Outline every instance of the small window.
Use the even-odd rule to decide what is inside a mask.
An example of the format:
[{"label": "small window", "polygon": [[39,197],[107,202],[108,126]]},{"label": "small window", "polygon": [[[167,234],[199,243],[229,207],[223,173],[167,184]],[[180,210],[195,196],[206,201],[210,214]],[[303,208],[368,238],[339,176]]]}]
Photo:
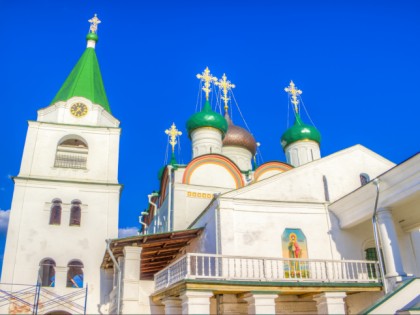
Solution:
[{"label": "small window", "polygon": [[62,141],[57,147],[56,156],[55,160],[54,167],[61,168],[86,169],[87,158],[88,152],[88,147],[84,140],[73,138]]},{"label": "small window", "polygon": [[67,281],[67,285],[65,286],[72,288],[83,288],[83,263],[77,260],[73,260],[68,263]]},{"label": "small window", "polygon": [[81,201],[79,200],[73,200],[71,203],[70,220],[69,225],[72,226],[80,226],[81,220]]},{"label": "small window", "polygon": [[49,224],[52,225],[60,225],[61,223],[61,217],[62,207],[61,205],[62,203],[60,199],[54,199],[52,202],[51,210],[50,211],[50,220]]},{"label": "small window", "polygon": [[360,176],[361,185],[363,186],[367,184],[370,180],[369,175],[365,173],[361,173]]},{"label": "small window", "polygon": [[55,285],[55,269],[56,265],[53,259],[44,259],[40,262],[39,267],[40,265],[39,274],[39,280],[41,284],[41,286],[50,287],[54,287]]}]

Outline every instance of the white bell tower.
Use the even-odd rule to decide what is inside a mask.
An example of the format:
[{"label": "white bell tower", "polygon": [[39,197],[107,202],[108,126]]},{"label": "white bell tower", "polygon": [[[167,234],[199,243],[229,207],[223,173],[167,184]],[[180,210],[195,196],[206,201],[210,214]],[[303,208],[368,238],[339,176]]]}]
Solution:
[{"label": "white bell tower", "polygon": [[[13,178],[15,185],[11,209],[2,273],[2,283],[34,285],[38,283],[53,295],[63,297],[65,302],[66,296],[77,294],[78,290],[88,294],[86,313],[98,313],[98,305],[103,303],[107,285],[110,277],[102,273],[100,267],[106,247],[105,240],[118,237],[118,214],[121,186],[118,181],[118,157],[120,132],[119,121],[111,115],[95,51],[97,24],[101,22],[95,16],[91,21],[87,47],[50,106],[39,110],[37,120],[29,123],[19,175]],[[42,312],[58,311],[72,313],[77,313],[70,302],[56,305],[52,304]],[[41,293],[39,303],[45,302]],[[84,300],[74,302],[83,305]]]}]

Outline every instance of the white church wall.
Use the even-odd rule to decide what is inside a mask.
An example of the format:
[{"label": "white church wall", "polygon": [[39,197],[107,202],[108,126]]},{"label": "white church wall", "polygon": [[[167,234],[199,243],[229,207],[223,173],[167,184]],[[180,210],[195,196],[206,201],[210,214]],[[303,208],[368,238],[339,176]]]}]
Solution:
[{"label": "white church wall", "polygon": [[285,151],[287,160],[287,164],[288,163],[296,167],[300,166],[315,160],[320,159],[321,155],[320,154],[320,148],[318,143],[313,141],[309,141],[305,140],[306,141],[298,141],[288,145]]},{"label": "white church wall", "polygon": [[[19,176],[26,177],[30,176],[46,178],[62,178],[80,180],[89,180],[94,179],[99,182],[117,182],[118,170],[118,156],[120,129],[116,128],[98,128],[50,124],[30,121]],[[71,138],[71,135],[84,139],[87,143],[88,149],[86,169],[80,169],[55,167],[55,162],[57,147],[62,139]]]},{"label": "white church wall", "polygon": [[294,201],[298,200],[302,202],[326,202],[326,195],[324,189],[323,175],[327,179],[328,195],[331,202],[360,187],[360,173],[367,173],[371,179],[388,170],[394,164],[381,157],[369,150],[359,145],[347,149],[339,152],[319,160],[314,161],[283,173],[263,180],[231,193],[227,197],[261,200]]},{"label": "white church wall", "polygon": [[240,147],[232,146],[223,146],[222,150],[222,154],[226,156],[234,162],[238,167],[241,171],[247,171],[252,170],[252,153],[246,149]]},{"label": "white church wall", "polygon": [[191,242],[191,244],[187,247],[186,252],[201,253],[218,254],[218,249],[217,226],[217,212],[216,207],[217,203],[212,203],[207,211],[201,216],[197,220],[191,228],[200,228],[204,227],[204,230],[200,236]]},{"label": "white church wall", "polygon": [[207,187],[196,185],[192,185],[176,184],[174,191],[175,198],[174,203],[174,230],[182,230],[188,228],[191,223],[204,211],[209,204],[216,193],[222,193],[229,190],[215,187]]},{"label": "white church wall", "polygon": [[210,127],[206,127],[202,128],[199,128],[192,131],[190,137],[192,141],[191,148],[192,146],[192,157],[193,159],[199,156],[206,154],[220,154],[222,149],[222,135],[220,130]]},{"label": "white church wall", "polygon": [[413,255],[415,259],[415,275],[418,277],[420,277],[420,230],[416,230],[418,231],[412,231],[410,234],[410,242],[412,245],[413,251]]},{"label": "white church wall", "polygon": [[[63,100],[52,105],[38,110],[38,116],[37,120],[43,122],[57,123],[77,125],[92,126],[114,127],[118,127],[120,122],[110,114],[101,106],[97,104],[94,104],[89,100],[83,97],[75,96],[64,102]],[[82,103],[87,106],[88,110],[87,115],[80,117],[76,117],[71,114],[70,108],[77,103]]]},{"label": "white church wall", "polygon": [[372,246],[374,244],[373,235],[373,230],[371,222],[367,221],[350,229],[340,229],[337,218],[329,211],[329,218],[331,225],[330,235],[332,240],[334,254],[334,259],[350,259],[365,260],[365,249]]},{"label": "white church wall", "polygon": [[347,308],[347,314],[361,314],[362,311],[367,308],[374,303],[380,298],[383,296],[383,292],[363,292],[361,293],[357,293],[348,295],[345,299]]},{"label": "white church wall", "polygon": [[[83,262],[84,286],[89,285],[89,304],[87,312],[92,313],[98,312],[96,306],[101,300],[101,279],[100,267],[105,249],[105,239],[118,237],[118,220],[119,186],[107,186],[88,184],[75,186],[70,183],[39,181],[30,181],[15,179],[16,184],[13,199],[4,259],[2,275],[2,282],[36,285],[41,259],[52,258],[56,264],[56,283],[53,291],[71,291],[71,288],[66,288],[66,278],[67,266],[70,261],[75,259]],[[81,226],[69,226],[70,204],[73,199],[81,199]],[[60,198],[62,203],[61,225],[49,225],[51,201],[55,198]]]},{"label": "white church wall", "polygon": [[301,229],[303,233],[306,237],[308,249],[308,257],[315,259],[332,259],[332,250],[331,241],[328,235],[329,228],[326,219],[325,208],[323,204],[306,204],[302,203],[288,204],[279,204],[264,202],[253,202],[242,201],[241,203],[227,202],[221,200],[220,213],[221,253],[227,255],[240,255],[266,257],[282,257],[282,234],[286,228],[294,228]]},{"label": "white church wall", "polygon": [[189,184],[194,185],[210,187],[228,188],[232,189],[236,189],[237,187],[235,180],[232,175],[224,166],[213,164],[208,163],[201,166],[197,167],[191,175],[189,182]]}]

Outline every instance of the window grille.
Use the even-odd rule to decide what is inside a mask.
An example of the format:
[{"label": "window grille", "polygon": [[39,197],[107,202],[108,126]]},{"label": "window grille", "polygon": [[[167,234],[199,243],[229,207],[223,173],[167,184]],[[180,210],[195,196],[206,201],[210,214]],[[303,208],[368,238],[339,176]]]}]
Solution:
[{"label": "window grille", "polygon": [[73,200],[72,203],[70,216],[70,220],[69,225],[72,226],[80,226],[81,218],[81,201],[77,200]]},{"label": "window grille", "polygon": [[75,153],[69,154],[70,153],[57,152],[54,167],[63,168],[84,169],[86,169],[87,155],[85,154],[73,154]]},{"label": "window grille", "polygon": [[39,278],[42,287],[43,286],[50,287],[54,287],[55,285],[55,269],[56,265],[53,259],[44,259],[40,262]]},{"label": "window grille", "polygon": [[86,169],[87,160],[88,152],[88,148],[86,143],[80,140],[76,139],[70,139],[64,141],[58,145],[55,160],[54,167],[61,168]]},{"label": "window grille", "polygon": [[83,267],[84,267],[82,262],[74,260],[71,260],[68,265],[67,280],[67,284],[66,286],[70,288],[83,288],[83,277],[84,279],[83,272]]},{"label": "window grille", "polygon": [[60,225],[61,223],[61,215],[62,209],[61,205],[62,203],[60,199],[54,199],[52,202],[51,210],[50,211],[50,219],[49,224],[52,225]]}]

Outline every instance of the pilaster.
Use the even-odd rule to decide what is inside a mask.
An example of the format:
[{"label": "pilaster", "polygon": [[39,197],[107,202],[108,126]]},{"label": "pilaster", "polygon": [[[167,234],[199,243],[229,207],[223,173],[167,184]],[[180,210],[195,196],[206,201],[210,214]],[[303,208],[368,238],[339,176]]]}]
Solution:
[{"label": "pilaster", "polygon": [[59,266],[55,267],[55,286],[53,287],[60,288],[65,288],[67,285],[67,267],[66,267]]},{"label": "pilaster", "polygon": [[123,278],[122,283],[123,281],[122,296],[122,314],[131,314],[139,312],[139,304],[138,302],[139,296],[140,267],[142,247],[125,246],[123,250],[124,257]]},{"label": "pilaster", "polygon": [[180,296],[182,301],[182,314],[210,314],[210,299],[213,295],[213,293],[209,291],[197,291],[187,290]]},{"label": "pilaster", "polygon": [[278,294],[272,294],[264,292],[251,292],[244,295],[242,298],[248,302],[248,314],[275,314],[275,300],[278,296]]},{"label": "pilaster", "polygon": [[243,314],[247,314],[247,304],[244,302],[239,300],[235,294],[223,294],[218,296],[218,301],[220,313],[226,315],[233,314],[231,315]]},{"label": "pilaster", "polygon": [[344,298],[346,297],[346,292],[325,292],[314,296],[314,300],[317,302],[317,306],[318,314],[346,314],[346,310]]},{"label": "pilaster", "polygon": [[182,302],[180,298],[172,297],[167,297],[162,300],[162,304],[164,304],[165,308],[165,314],[168,315],[174,315],[181,314],[182,312]]}]

